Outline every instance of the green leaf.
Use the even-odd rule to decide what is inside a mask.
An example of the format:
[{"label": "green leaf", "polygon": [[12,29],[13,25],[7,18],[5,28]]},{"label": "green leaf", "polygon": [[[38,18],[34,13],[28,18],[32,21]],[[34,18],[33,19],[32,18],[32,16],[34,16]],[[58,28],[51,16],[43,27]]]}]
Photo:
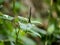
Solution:
[{"label": "green leaf", "polygon": [[12,31],[13,29],[13,24],[9,21],[4,21],[4,25],[7,27],[4,28],[8,28],[6,29]]},{"label": "green leaf", "polygon": [[1,16],[0,14],[0,19],[2,19],[11,20],[9,21],[13,20],[13,17],[12,17],[8,15],[2,14]]},{"label": "green leaf", "polygon": [[35,25],[32,27],[32,31],[33,30],[41,34],[46,35],[47,33],[45,30],[37,28]]},{"label": "green leaf", "polygon": [[[22,41],[23,41],[24,45],[36,45],[36,44],[32,39],[25,37],[21,37]],[[27,40],[28,40],[28,41],[27,42]]]},{"label": "green leaf", "polygon": [[20,22],[23,23],[28,23],[28,19],[20,16],[18,16]]},{"label": "green leaf", "polygon": [[4,43],[0,41],[0,45],[4,45]]},{"label": "green leaf", "polygon": [[[41,35],[40,34],[46,35],[46,31],[43,30],[36,27],[35,25],[29,23],[27,24],[20,23],[20,27],[23,30],[31,33],[30,34],[41,37]],[[39,34],[39,33],[41,33]]]},{"label": "green leaf", "polygon": [[40,37],[41,39],[41,35],[39,33],[32,30],[30,30],[30,34],[34,37]]},{"label": "green leaf", "polygon": [[55,29],[54,24],[52,24],[48,27],[47,32],[48,34],[52,34],[53,33]]}]

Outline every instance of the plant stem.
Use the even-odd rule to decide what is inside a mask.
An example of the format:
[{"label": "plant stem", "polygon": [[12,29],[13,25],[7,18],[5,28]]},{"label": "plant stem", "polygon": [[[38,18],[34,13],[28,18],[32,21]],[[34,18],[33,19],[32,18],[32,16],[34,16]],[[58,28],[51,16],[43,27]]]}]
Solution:
[{"label": "plant stem", "polygon": [[30,6],[29,13],[29,18],[28,23],[31,23],[31,8]]},{"label": "plant stem", "polygon": [[[49,15],[48,19],[49,17],[48,27],[47,28],[53,23],[52,19],[53,20],[52,14],[53,10],[52,12],[53,4],[53,0],[51,0],[50,3],[50,11]],[[51,45],[51,43],[49,41],[51,39],[51,35],[49,35],[49,39],[47,42],[47,38],[48,38],[46,35],[46,40],[45,45],[49,45],[47,44]]]},{"label": "plant stem", "polygon": [[51,19],[52,15],[52,10],[53,6],[52,8],[53,2],[53,0],[51,0],[50,7],[50,11],[49,20],[49,24],[50,22],[52,18]]},{"label": "plant stem", "polygon": [[15,45],[17,45],[18,41],[19,29],[17,33],[16,31],[16,38]]},{"label": "plant stem", "polygon": [[48,43],[49,42],[45,41],[45,45],[48,45]]},{"label": "plant stem", "polygon": [[[13,12],[15,16],[14,15],[14,19],[15,29],[17,28],[16,25],[16,23],[19,23],[17,22],[16,21],[17,17],[15,9],[15,1],[17,0],[13,0]],[[18,36],[20,27],[17,32],[16,30],[16,36],[15,45],[17,45],[18,41]]]},{"label": "plant stem", "polygon": [[48,38],[46,34],[45,44],[43,45],[48,45],[48,42],[47,38]]},{"label": "plant stem", "polygon": [[15,10],[15,1],[17,0],[13,0],[13,13],[15,14],[16,13]]}]

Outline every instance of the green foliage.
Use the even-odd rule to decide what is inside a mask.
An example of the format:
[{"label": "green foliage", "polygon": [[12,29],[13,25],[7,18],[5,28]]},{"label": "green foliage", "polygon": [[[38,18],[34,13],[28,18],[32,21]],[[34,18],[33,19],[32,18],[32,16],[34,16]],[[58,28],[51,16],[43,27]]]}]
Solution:
[{"label": "green foliage", "polygon": [[2,4],[4,1],[5,0],[0,0],[0,4]]},{"label": "green foliage", "polygon": [[[56,6],[55,6],[55,3],[53,3],[53,6],[50,5],[51,2],[50,2],[50,0],[45,0],[46,3],[49,5],[49,8],[50,6],[52,7],[52,10],[49,10],[49,16],[48,16],[48,20],[50,21],[48,22],[48,27],[46,28],[46,30],[38,28],[35,24],[42,24],[43,23],[35,20],[32,20],[30,19],[31,22],[28,22],[29,20],[28,18],[26,18],[16,15],[16,13],[18,13],[20,9],[20,11],[24,12],[26,10],[27,7],[24,6],[21,2],[14,2],[15,5],[14,5],[15,6],[13,11],[15,16],[13,17],[2,13],[0,12],[0,45],[37,45],[36,41],[34,40],[36,38],[36,40],[38,39],[39,40],[40,39],[40,41],[43,45],[51,45],[52,42],[58,39],[60,39],[60,27],[59,27],[60,26],[60,21],[57,21],[60,20],[60,18],[58,18],[60,13],[59,13],[60,12],[59,8],[60,6],[59,5],[60,5],[59,1],[60,2],[59,0],[57,1],[58,3],[56,4]],[[57,18],[52,17],[51,13],[52,14],[52,10],[56,10],[58,17]],[[3,3],[4,0],[0,0],[0,4]],[[10,4],[11,8],[13,8],[13,3],[11,3],[11,5]],[[14,11],[16,11],[14,12]],[[15,13],[15,12],[17,12]],[[58,24],[59,23],[59,24]],[[38,38],[39,38],[39,39]]]},{"label": "green foliage", "polygon": [[[19,25],[15,25],[12,23],[15,23],[11,21],[14,20],[14,17],[11,17],[7,15],[2,14],[1,16],[0,14],[0,19],[1,23],[0,24],[1,24],[0,29],[2,32],[3,35],[5,32],[7,37],[8,37],[9,41],[14,41],[15,42],[16,35],[16,31],[20,30],[19,33],[19,39],[23,41],[23,42],[27,44],[23,44],[26,45],[35,45],[35,44],[32,40],[25,36],[25,34],[29,33],[30,34],[33,36],[37,36],[41,37],[41,35],[37,32],[33,30],[35,28],[34,24],[32,24],[26,23],[28,22],[24,19],[26,18],[20,17],[18,16],[19,21],[16,23],[19,23]],[[27,40],[30,42],[31,43],[27,43]],[[1,26],[5,26],[3,27],[1,29]],[[21,33],[22,31],[22,35]],[[23,19],[25,20],[22,20]],[[25,22],[25,23],[24,24],[24,22]],[[15,28],[15,26],[16,26],[16,27]],[[18,26],[20,27],[17,27]],[[19,28],[20,28],[20,29],[19,30]],[[4,30],[4,33],[3,32]],[[21,35],[21,36],[20,37],[20,35]],[[25,38],[24,39],[24,37],[25,37]],[[5,40],[6,40],[6,39],[5,38]],[[3,41],[4,41],[4,40],[3,39]],[[21,43],[21,42],[20,41],[20,43]]]}]

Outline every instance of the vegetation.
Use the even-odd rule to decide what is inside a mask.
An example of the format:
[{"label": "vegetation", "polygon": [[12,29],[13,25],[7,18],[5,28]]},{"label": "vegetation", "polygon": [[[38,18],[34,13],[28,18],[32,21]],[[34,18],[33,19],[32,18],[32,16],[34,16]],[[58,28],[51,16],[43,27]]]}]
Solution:
[{"label": "vegetation", "polygon": [[[23,1],[25,0],[0,0],[0,45],[60,45],[60,0],[45,0],[39,1],[41,0],[31,0],[29,1],[31,2],[27,1],[29,3],[25,4],[27,3]],[[47,6],[47,10],[46,8]],[[40,3],[41,2],[43,3]],[[44,5],[45,4],[47,5]],[[33,10],[34,9],[36,10]]]}]

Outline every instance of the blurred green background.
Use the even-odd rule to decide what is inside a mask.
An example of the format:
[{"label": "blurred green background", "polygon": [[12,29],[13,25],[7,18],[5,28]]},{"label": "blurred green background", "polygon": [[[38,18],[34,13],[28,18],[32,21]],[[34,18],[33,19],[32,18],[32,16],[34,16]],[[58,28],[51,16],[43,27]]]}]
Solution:
[{"label": "blurred green background", "polygon": [[60,45],[60,0],[0,0],[0,45]]}]

